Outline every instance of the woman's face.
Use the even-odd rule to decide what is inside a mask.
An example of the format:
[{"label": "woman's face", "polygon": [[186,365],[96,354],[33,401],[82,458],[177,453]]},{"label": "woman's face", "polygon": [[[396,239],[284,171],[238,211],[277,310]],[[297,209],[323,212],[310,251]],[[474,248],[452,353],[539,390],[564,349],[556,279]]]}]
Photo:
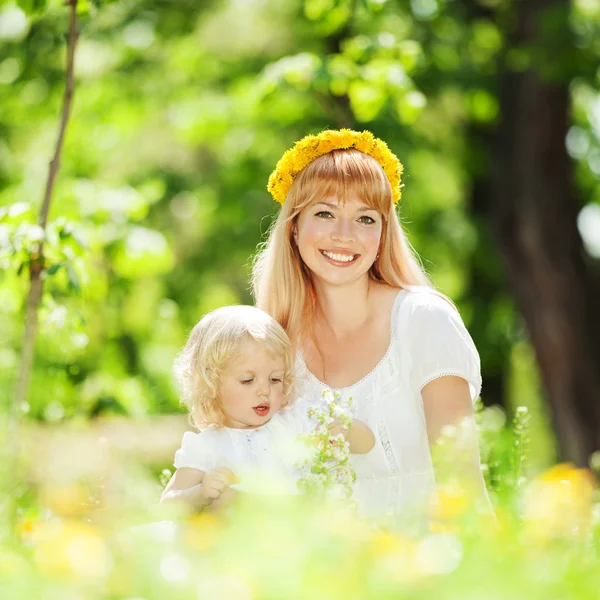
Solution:
[{"label": "woman's face", "polygon": [[356,198],[350,198],[342,204],[337,197],[327,197],[305,207],[299,215],[295,225],[294,238],[304,262],[318,282],[336,286],[351,283],[366,277],[378,254],[382,230],[382,217],[380,213]]}]

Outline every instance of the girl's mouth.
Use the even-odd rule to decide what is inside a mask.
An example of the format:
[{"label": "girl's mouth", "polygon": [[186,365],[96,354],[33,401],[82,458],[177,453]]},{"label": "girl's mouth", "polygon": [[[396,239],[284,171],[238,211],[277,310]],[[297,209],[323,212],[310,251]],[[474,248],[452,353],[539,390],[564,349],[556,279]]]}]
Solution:
[{"label": "girl's mouth", "polygon": [[253,407],[254,412],[258,415],[262,417],[266,416],[268,413],[270,408],[269,405],[263,404],[264,405],[260,405]]}]

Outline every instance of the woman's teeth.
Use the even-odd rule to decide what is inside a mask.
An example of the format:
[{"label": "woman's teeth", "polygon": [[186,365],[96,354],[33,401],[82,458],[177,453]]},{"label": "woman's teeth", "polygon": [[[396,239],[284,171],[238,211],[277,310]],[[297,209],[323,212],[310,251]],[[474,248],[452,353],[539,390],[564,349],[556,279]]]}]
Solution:
[{"label": "woman's teeth", "polygon": [[338,262],[350,262],[355,259],[356,255],[349,255],[333,253],[325,251],[322,251],[322,254],[327,257]]}]

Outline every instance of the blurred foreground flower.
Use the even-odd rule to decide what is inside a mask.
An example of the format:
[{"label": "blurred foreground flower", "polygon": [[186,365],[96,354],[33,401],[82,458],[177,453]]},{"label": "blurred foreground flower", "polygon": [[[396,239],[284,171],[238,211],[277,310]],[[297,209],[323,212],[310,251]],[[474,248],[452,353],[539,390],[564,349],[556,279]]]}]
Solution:
[{"label": "blurred foreground flower", "polygon": [[74,520],[54,520],[41,522],[37,525],[32,536],[35,552],[35,562],[42,573],[53,576],[83,579],[101,579],[107,576],[112,566],[112,558],[106,543],[100,531],[88,523]]},{"label": "blurred foreground flower", "polygon": [[430,514],[433,519],[439,521],[449,521],[457,519],[464,515],[468,508],[471,501],[468,494],[467,490],[453,486],[442,486],[437,491],[431,504]]},{"label": "blurred foreground flower", "polygon": [[88,497],[85,490],[82,485],[72,482],[71,483],[59,484],[45,482],[40,491],[40,499],[42,504],[50,509],[57,515],[68,518],[79,517],[83,515],[90,509],[87,501]]},{"label": "blurred foreground flower", "polygon": [[552,467],[537,478],[528,486],[524,495],[523,516],[526,533],[539,540],[557,536],[585,534],[589,528],[593,514],[593,499],[596,483],[594,476],[588,469],[578,468],[569,463],[562,463]]},{"label": "blurred foreground flower", "polygon": [[213,514],[203,512],[189,518],[186,523],[184,530],[184,538],[189,547],[197,551],[205,551],[211,548],[217,539],[220,532],[223,528],[221,520]]},{"label": "blurred foreground flower", "polygon": [[334,500],[343,500],[350,501],[352,494],[352,485],[357,478],[350,457],[349,444],[342,433],[332,436],[329,429],[334,423],[339,422],[342,428],[347,431],[353,420],[349,409],[353,399],[345,401],[339,392],[333,392],[327,389],[322,394],[323,402],[321,406],[317,405],[311,407],[308,414],[317,421],[317,425],[311,433],[303,434],[302,438],[310,450],[309,456],[298,464],[302,476],[298,482],[299,489],[316,497]]}]

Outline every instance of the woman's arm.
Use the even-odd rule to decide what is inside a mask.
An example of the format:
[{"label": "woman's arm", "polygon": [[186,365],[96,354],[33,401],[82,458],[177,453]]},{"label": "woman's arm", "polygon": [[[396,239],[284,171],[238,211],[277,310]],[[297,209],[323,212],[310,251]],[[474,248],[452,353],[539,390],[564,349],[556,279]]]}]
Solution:
[{"label": "woman's arm", "polygon": [[463,486],[473,494],[475,502],[485,510],[494,514],[481,470],[478,439],[469,387],[465,379],[453,376],[445,376],[434,380],[422,388],[422,396],[429,443],[433,451],[445,427],[454,426],[456,433],[449,448],[444,445],[444,465],[451,465],[452,473],[440,472],[441,466],[434,463],[438,484],[442,482],[447,475],[458,478]]}]

